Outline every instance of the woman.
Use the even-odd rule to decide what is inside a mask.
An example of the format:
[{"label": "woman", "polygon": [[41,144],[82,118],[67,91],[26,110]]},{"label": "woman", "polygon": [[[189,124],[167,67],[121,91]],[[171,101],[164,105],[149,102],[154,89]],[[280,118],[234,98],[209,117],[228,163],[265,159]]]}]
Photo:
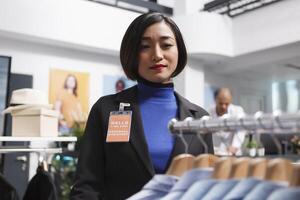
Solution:
[{"label": "woman", "polygon": [[[123,69],[128,78],[137,81],[137,85],[114,95],[104,96],[95,103],[90,113],[83,141],[81,146],[78,164],[76,181],[72,190],[71,199],[105,199],[116,200],[124,199],[139,191],[152,177],[156,173],[164,173],[168,168],[169,164],[173,157],[185,151],[184,145],[180,139],[176,139],[168,132],[167,125],[169,120],[176,117],[182,120],[188,117],[200,118],[208,113],[203,109],[191,103],[176,93],[173,87],[172,78],[179,74],[185,66],[187,61],[187,54],[184,42],[178,27],[171,19],[159,13],[147,13],[136,18],[128,28],[123,38],[120,51],[120,58]],[[112,111],[123,110],[121,105],[126,105],[124,109],[131,114],[131,121],[127,121],[131,126],[129,140],[123,138],[116,142],[111,142],[111,124],[116,125],[108,119],[113,119]],[[190,135],[184,137],[189,145],[189,153],[196,155],[204,152],[204,148],[194,135]],[[212,153],[212,144],[211,135],[208,135],[204,138]]]},{"label": "woman", "polygon": [[59,132],[63,134],[68,134],[74,125],[75,121],[80,121],[84,120],[82,116],[84,116],[80,102],[77,96],[77,87],[78,85],[77,80],[75,76],[71,74],[68,74],[65,80],[63,89],[58,93],[57,98],[55,104],[55,109],[59,111],[60,113],[59,128]]},{"label": "woman", "polygon": [[124,80],[122,79],[118,79],[115,84],[115,92],[117,93],[123,91],[125,89],[125,85],[126,85]]}]

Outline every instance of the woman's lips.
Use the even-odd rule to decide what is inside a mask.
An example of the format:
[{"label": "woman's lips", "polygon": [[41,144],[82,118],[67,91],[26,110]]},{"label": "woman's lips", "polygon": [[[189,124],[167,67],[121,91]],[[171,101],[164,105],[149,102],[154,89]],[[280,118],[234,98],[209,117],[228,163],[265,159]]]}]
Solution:
[{"label": "woman's lips", "polygon": [[168,66],[161,64],[155,64],[157,65],[153,65],[153,66],[149,68],[152,70],[160,71],[164,68]]}]

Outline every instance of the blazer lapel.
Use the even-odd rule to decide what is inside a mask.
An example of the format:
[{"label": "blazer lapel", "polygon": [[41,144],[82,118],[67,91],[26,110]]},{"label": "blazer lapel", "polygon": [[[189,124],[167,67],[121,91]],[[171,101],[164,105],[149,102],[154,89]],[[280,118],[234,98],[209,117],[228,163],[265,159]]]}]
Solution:
[{"label": "blazer lapel", "polygon": [[[179,120],[183,120],[187,118],[188,117],[192,117],[196,114],[193,113],[197,112],[196,109],[192,108],[194,107],[192,104],[175,92],[175,94],[177,101],[179,110],[177,111],[179,112],[178,115]],[[184,153],[188,153],[190,152],[185,152],[185,147],[182,141],[179,137],[176,136],[175,140],[175,144],[173,149],[171,158],[175,157],[177,155]],[[188,145],[192,142],[193,135],[184,135],[184,138]]]},{"label": "blazer lapel", "polygon": [[149,154],[148,147],[145,137],[141,117],[140,111],[137,98],[137,87],[135,86],[119,94],[115,100],[119,102],[130,103],[130,106],[128,110],[132,110],[132,120],[130,135],[130,142],[145,167],[150,174],[152,175],[156,174]]}]

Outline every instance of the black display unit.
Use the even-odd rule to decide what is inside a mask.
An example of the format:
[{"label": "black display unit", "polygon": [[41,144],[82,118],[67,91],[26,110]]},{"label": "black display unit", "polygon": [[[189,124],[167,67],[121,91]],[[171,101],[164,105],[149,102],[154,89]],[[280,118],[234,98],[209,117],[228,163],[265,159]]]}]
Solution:
[{"label": "black display unit", "polygon": [[[10,73],[11,67],[11,57],[5,56],[1,56],[0,54],[0,112],[1,112],[8,106],[9,102],[8,103],[9,93]],[[1,114],[0,115],[0,136],[5,135],[5,116]]]},{"label": "black display unit", "polygon": [[[6,180],[9,180],[10,184],[14,186],[19,196],[19,197],[23,197],[26,189],[29,177],[29,153],[23,152],[17,152],[19,153],[2,154],[0,165],[0,173],[2,172]],[[7,98],[7,104],[9,104],[12,92],[17,89],[26,88],[32,88],[33,84],[33,76],[31,75],[22,74],[10,73],[9,78]],[[10,114],[6,114],[4,122],[4,130],[5,136],[11,136],[12,130],[12,118]],[[5,142],[4,146],[23,146],[18,142]],[[22,161],[18,161],[19,158],[26,158]],[[22,145],[26,146],[29,145],[25,143]]]},{"label": "black display unit", "polygon": [[[10,77],[11,63],[11,57],[7,56],[4,56],[0,55],[0,136],[6,135],[5,134],[5,115],[2,114],[2,111],[8,106],[9,90]],[[0,155],[0,172],[4,171],[3,170],[3,157],[4,156]]]}]

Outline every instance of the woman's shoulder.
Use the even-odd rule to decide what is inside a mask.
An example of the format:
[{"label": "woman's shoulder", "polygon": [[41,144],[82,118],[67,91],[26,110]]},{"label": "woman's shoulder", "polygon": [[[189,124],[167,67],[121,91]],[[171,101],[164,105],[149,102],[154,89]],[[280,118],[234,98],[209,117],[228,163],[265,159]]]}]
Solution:
[{"label": "woman's shoulder", "polygon": [[209,115],[207,111],[203,108],[200,106],[193,103],[186,98],[177,93],[175,93],[178,100],[179,106],[182,106],[190,110],[194,111],[195,114],[197,118],[201,117],[205,115]]},{"label": "woman's shoulder", "polygon": [[99,105],[109,103],[113,103],[115,101],[121,100],[125,98],[134,98],[134,97],[136,93],[136,86],[133,86],[129,88],[115,94],[113,94],[102,96],[99,98],[95,104],[95,105]]},{"label": "woman's shoulder", "polygon": [[201,117],[205,115],[209,115],[209,114],[205,109],[200,106],[193,103],[187,100],[189,103],[191,108],[192,108],[199,113],[199,117]]}]

